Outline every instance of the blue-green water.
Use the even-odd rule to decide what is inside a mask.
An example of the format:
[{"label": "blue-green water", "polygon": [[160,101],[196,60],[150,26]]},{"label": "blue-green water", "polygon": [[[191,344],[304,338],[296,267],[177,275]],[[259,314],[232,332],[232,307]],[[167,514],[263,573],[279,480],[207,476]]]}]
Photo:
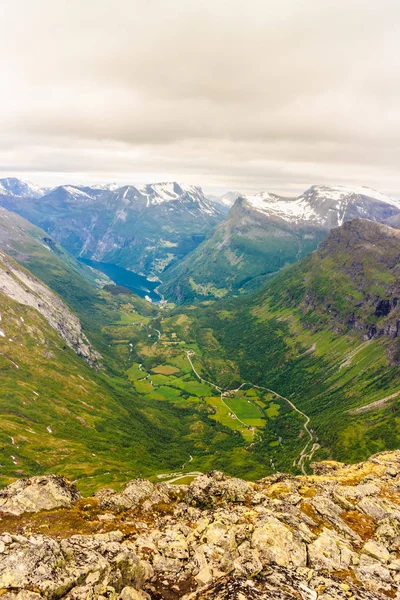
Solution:
[{"label": "blue-green water", "polygon": [[83,263],[96,269],[104,273],[118,285],[128,288],[144,299],[146,295],[154,302],[160,301],[160,297],[154,290],[161,283],[150,281],[145,277],[123,268],[109,263],[99,262],[88,259],[80,258],[79,260]]}]

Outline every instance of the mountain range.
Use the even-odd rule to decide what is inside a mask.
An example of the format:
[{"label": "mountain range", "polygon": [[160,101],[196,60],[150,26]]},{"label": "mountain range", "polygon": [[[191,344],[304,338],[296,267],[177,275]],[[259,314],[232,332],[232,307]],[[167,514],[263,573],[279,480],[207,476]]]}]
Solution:
[{"label": "mountain range", "polygon": [[282,268],[300,259],[315,250],[331,229],[355,218],[364,218],[379,222],[391,222],[395,227],[400,214],[400,202],[371,189],[360,187],[342,187],[313,186],[296,198],[286,198],[265,192],[250,196],[240,196],[233,205],[227,218],[217,226],[213,234],[182,261],[165,272],[162,277],[163,284],[160,289],[167,296],[182,302],[190,302],[196,299],[225,296],[234,293],[242,293],[258,287]]},{"label": "mountain range", "polygon": [[46,231],[52,239],[78,258],[115,265],[161,281],[160,291],[167,299],[181,303],[242,293],[256,289],[281,269],[315,250],[331,229],[355,218],[365,218],[397,227],[400,222],[400,201],[366,187],[313,186],[297,197],[289,198],[266,192],[251,196],[230,192],[218,197],[207,198],[199,187],[167,183],[138,186],[112,184],[88,186],[65,185],[50,189],[43,189],[15,178],[0,179],[0,204],[26,218]]},{"label": "mountain range", "polygon": [[16,212],[47,232],[75,256],[115,264],[139,273],[156,275],[194,249],[211,231],[215,225],[223,219],[223,213],[218,207],[207,200],[200,188],[193,186],[182,186],[176,183],[160,183],[140,187],[128,186],[59,186],[42,195],[35,187],[8,180],[0,180],[0,204],[9,210]]},{"label": "mountain range", "polygon": [[[282,470],[309,472],[313,457],[351,461],[366,459],[373,452],[399,447],[400,435],[397,424],[400,348],[399,280],[400,238],[398,230],[375,221],[393,221],[400,213],[396,201],[363,189],[363,193],[314,189],[293,200],[262,195],[237,198],[229,216],[191,256],[207,245],[240,213],[252,227],[269,227],[279,241],[282,230],[304,236],[310,231],[321,238],[317,249],[266,279],[254,277],[261,289],[239,298],[229,297],[173,308],[149,304],[81,263],[55,240],[55,236],[4,208],[0,208],[0,294],[2,302],[0,345],[3,366],[0,438],[7,458],[1,478],[6,483],[16,476],[54,471],[58,453],[66,452],[60,467],[86,490],[124,480],[124,471],[148,475],[173,472],[183,477],[185,473],[217,468],[252,480]],[[45,199],[65,211],[90,209],[102,196],[119,190],[58,188],[38,199],[8,194],[5,202],[37,206]],[[149,210],[184,202],[175,187],[156,191],[151,186],[145,204]],[[40,393],[40,399],[27,403],[24,388]],[[17,434],[23,422],[37,437]],[[96,417],[91,417],[93,405],[89,397],[96,398]],[[197,206],[203,206],[203,194],[199,193]],[[369,219],[352,218],[367,212]],[[40,382],[41,393],[30,382]],[[35,458],[40,446],[41,460]]]}]

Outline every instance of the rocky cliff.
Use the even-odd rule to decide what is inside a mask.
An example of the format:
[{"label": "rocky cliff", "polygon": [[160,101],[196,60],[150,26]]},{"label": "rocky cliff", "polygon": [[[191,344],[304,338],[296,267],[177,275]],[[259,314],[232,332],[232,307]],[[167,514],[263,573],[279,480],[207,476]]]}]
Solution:
[{"label": "rocky cliff", "polygon": [[[81,324],[78,318],[66,305],[60,298],[39,280],[4,253],[0,251],[0,299],[2,294],[22,305],[33,307],[44,317],[49,324],[75,353],[93,366],[97,365],[101,355],[93,349],[82,330]],[[5,337],[5,332],[1,329],[0,337]],[[2,323],[3,328],[7,326]]]},{"label": "rocky cliff", "polygon": [[14,483],[0,493],[0,589],[3,600],[38,600],[42,598],[77,600],[106,598],[124,600],[156,599],[303,600],[369,599],[400,598],[400,451],[381,453],[356,466],[329,462],[314,465],[314,475],[305,477],[277,474],[254,483],[227,477],[219,471],[200,476],[188,485],[155,484],[142,479],[132,480],[120,491],[104,489],[83,500],[75,486],[61,477],[38,477]]}]

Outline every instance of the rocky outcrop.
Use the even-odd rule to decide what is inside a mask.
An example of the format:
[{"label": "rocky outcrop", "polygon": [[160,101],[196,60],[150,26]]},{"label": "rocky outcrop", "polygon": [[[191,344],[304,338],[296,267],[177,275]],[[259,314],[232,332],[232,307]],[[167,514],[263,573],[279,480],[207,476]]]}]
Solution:
[{"label": "rocky outcrop", "polygon": [[116,592],[122,592],[121,597],[129,598],[129,594],[123,591],[126,586],[141,587],[143,583],[152,573],[151,567],[136,557],[133,544],[123,540],[120,531],[104,535],[84,536],[76,535],[67,540],[58,541],[43,535],[25,537],[4,535],[0,537],[0,544],[2,551],[0,562],[0,589],[35,591],[39,598],[64,598],[70,600],[84,600],[90,598],[110,597],[110,591],[116,598]]},{"label": "rocky outcrop", "polygon": [[[142,479],[132,480],[118,493],[110,489],[100,490],[90,499],[75,501],[75,495],[59,513],[49,510],[36,514],[34,520],[21,522],[16,516],[0,522],[0,588],[6,600],[11,599],[118,600],[229,600],[342,600],[347,599],[374,600],[400,597],[400,451],[382,453],[359,465],[348,465],[332,462],[315,464],[315,475],[298,477],[280,474],[252,483],[229,477],[217,471],[196,478],[189,486],[152,483]],[[56,484],[59,478],[49,477],[17,482],[3,491],[3,496],[10,496],[10,488],[25,490],[36,486],[35,499],[40,492],[40,479],[48,480],[42,489]],[[63,522],[73,521],[77,531],[64,533],[55,527],[55,517],[62,514]],[[47,504],[36,501],[36,508],[49,508]],[[86,534],[79,533],[80,522]]]},{"label": "rocky outcrop", "polygon": [[69,505],[73,502],[78,500],[81,496],[76,486],[63,477],[54,475],[48,476],[38,476],[23,480],[18,480],[0,491],[0,512],[20,515],[26,512],[37,512],[43,510],[48,510]]},{"label": "rocky outcrop", "polygon": [[243,503],[253,495],[254,491],[254,485],[248,482],[235,478],[226,477],[222,472],[214,471],[207,476],[199,476],[190,486],[187,493],[187,499],[188,503],[201,508],[215,506],[222,501],[235,503],[239,502]]},{"label": "rocky outcrop", "polygon": [[21,304],[35,308],[46,320],[49,324],[75,353],[80,356],[92,366],[96,366],[101,358],[100,354],[93,349],[83,332],[81,324],[78,318],[59,297],[40,281],[5,254],[0,251],[0,293]]},{"label": "rocky outcrop", "polygon": [[113,489],[105,488],[94,494],[99,500],[101,508],[118,512],[123,510],[136,508],[141,505],[146,501],[146,507],[149,508],[155,504],[162,501],[168,502],[170,499],[168,493],[170,488],[165,484],[159,484],[155,485],[149,481],[144,479],[137,479],[129,482],[118,494]]}]

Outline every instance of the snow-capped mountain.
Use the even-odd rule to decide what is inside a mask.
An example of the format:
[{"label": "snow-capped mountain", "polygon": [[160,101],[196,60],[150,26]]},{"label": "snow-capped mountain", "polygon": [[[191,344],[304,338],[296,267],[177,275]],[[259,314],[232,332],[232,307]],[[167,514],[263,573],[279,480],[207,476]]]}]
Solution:
[{"label": "snow-capped mountain", "polygon": [[250,208],[268,218],[300,226],[309,225],[329,229],[341,225],[346,221],[356,218],[364,218],[380,222],[400,212],[400,202],[384,194],[366,187],[326,186],[314,185],[296,198],[285,198],[266,192],[262,192],[253,196],[244,196],[240,199],[244,207]]},{"label": "snow-capped mountain", "polygon": [[21,180],[17,178],[13,177],[9,177],[0,179],[0,195],[10,195],[14,197],[23,198],[38,198],[46,193],[47,188],[43,188],[35,185],[27,181]]},{"label": "snow-capped mountain", "polygon": [[129,185],[121,186],[111,185],[87,186],[63,185],[55,188],[42,198],[43,203],[52,202],[56,203],[60,201],[70,204],[96,202],[100,201],[109,205],[113,203],[117,206],[149,208],[168,203],[168,210],[186,206],[190,209],[196,208],[200,213],[212,216],[218,214],[218,209],[205,197],[201,188],[196,186],[189,186],[172,182],[166,182],[137,186]]},{"label": "snow-capped mountain", "polygon": [[203,214],[213,216],[217,215],[218,211],[205,196],[201,188],[196,186],[190,186],[173,182],[164,182],[135,187],[131,185],[122,187],[114,191],[117,199],[125,201],[126,204],[135,203],[140,203],[146,208],[168,204],[168,210],[172,210],[180,205],[183,207],[195,208]]},{"label": "snow-capped mountain", "polygon": [[195,248],[224,217],[223,212],[205,197],[201,188],[172,182],[165,182],[138,186],[129,185],[117,186],[113,184],[93,186],[63,185],[54,188],[44,195],[17,195],[10,193],[0,196],[0,204],[8,209],[18,213],[44,229],[76,256],[112,263],[145,274],[160,272]]},{"label": "snow-capped mountain", "polygon": [[214,234],[181,262],[166,273],[162,292],[184,302],[196,298],[225,295],[232,292],[236,293],[256,287],[281,268],[298,260],[314,250],[332,229],[358,217],[395,226],[400,223],[400,201],[365,187],[325,186],[313,186],[297,197],[287,198],[266,192],[239,197],[231,209],[227,219],[216,228]]}]

